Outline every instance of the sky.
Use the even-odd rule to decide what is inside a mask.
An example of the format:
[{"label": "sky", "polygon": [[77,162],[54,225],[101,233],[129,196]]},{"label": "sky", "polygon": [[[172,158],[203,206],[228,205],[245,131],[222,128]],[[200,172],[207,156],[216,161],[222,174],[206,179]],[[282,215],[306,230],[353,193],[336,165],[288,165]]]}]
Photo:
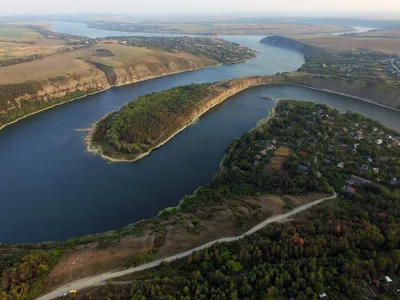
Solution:
[{"label": "sky", "polygon": [[282,16],[297,15],[301,16],[332,15],[374,16],[374,14],[391,14],[395,15],[400,13],[400,0],[111,0],[13,0],[11,1],[2,1],[0,15],[45,15],[79,13],[105,13],[139,15],[203,15],[238,13],[254,13],[270,15],[278,15]]}]

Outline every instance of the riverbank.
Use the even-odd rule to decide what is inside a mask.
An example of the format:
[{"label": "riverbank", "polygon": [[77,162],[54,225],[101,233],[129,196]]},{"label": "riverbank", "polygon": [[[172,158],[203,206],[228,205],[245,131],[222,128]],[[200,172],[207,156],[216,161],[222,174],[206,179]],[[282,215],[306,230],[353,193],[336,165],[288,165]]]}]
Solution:
[{"label": "riverbank", "polygon": [[357,96],[351,94],[334,91],[335,90],[316,88],[311,86],[299,84],[289,83],[291,84],[283,84],[281,85],[286,85],[297,86],[306,88],[323,92],[326,92],[332,94],[339,95],[347,97],[352,98],[369,103],[375,105],[389,109],[399,112],[400,112],[400,109],[398,109],[394,107],[388,106],[384,104],[378,103],[370,99]]},{"label": "riverbank", "polygon": [[[98,124],[108,116],[106,116],[91,126],[85,137],[86,151],[95,155],[99,155],[104,159],[111,162],[134,162],[150,154],[151,152],[165,144],[178,134],[194,123],[202,116],[231,97],[249,88],[268,84],[282,80],[284,78],[277,76],[271,76],[269,77],[256,77],[241,79],[236,79],[229,81],[215,83],[212,85],[212,89],[227,89],[215,95],[211,96],[203,100],[202,102],[186,111],[173,122],[169,127],[165,128],[160,136],[161,140],[149,149],[148,151],[133,155],[124,154],[124,153],[116,151],[114,156],[105,154],[104,147],[99,143],[94,142],[93,137],[98,129]],[[168,132],[173,131],[169,134],[164,138],[161,138],[165,132]]]},{"label": "riverbank", "polygon": [[[167,74],[152,76],[146,77],[148,78],[128,82],[114,85],[110,85],[109,87],[93,92],[77,97],[72,98],[52,105],[31,113],[30,113],[10,122],[0,126],[0,130],[1,130],[17,122],[27,118],[34,115],[44,112],[52,108],[77,100],[93,95],[104,92],[112,88],[117,87],[148,81],[159,78],[166,77],[173,75],[201,70],[216,67],[224,65],[219,63],[214,65],[180,71],[172,72]],[[233,62],[229,64],[243,63],[243,61],[238,62]]]},{"label": "riverbank", "polygon": [[[243,91],[257,86],[270,85],[280,85],[297,86],[305,88],[329,93],[348,97],[386,108],[396,111],[400,111],[399,109],[382,104],[369,99],[352,94],[344,93],[330,89],[325,89],[314,87],[310,85],[295,83],[297,73],[289,73],[289,76],[263,76],[251,78],[260,81],[255,84],[249,84],[233,91],[235,92],[224,94],[221,98],[219,95],[219,101],[213,101],[216,99],[209,99],[204,101],[214,102],[213,104],[198,110],[198,111],[185,121],[184,125],[175,128],[175,130],[169,135],[153,146],[147,151],[134,155],[130,155],[115,151],[116,155],[110,155],[105,153],[102,145],[93,143],[93,135],[96,131],[97,125],[99,123],[95,123],[87,133],[85,138],[86,148],[87,152],[97,155],[110,162],[134,162],[139,160],[150,154],[154,150],[162,146],[188,127],[195,121],[205,114],[211,109],[227,100],[229,98]],[[258,123],[257,126],[267,122],[274,114],[274,108],[271,112],[272,116],[267,116],[265,120],[261,119]],[[243,79],[236,79],[228,82],[238,81],[237,82],[249,80],[245,78]],[[171,125],[172,126],[179,122],[179,118]],[[304,76],[304,74],[298,73],[298,76]],[[220,83],[216,83],[213,85],[222,84]],[[310,78],[314,75],[308,75]]]}]

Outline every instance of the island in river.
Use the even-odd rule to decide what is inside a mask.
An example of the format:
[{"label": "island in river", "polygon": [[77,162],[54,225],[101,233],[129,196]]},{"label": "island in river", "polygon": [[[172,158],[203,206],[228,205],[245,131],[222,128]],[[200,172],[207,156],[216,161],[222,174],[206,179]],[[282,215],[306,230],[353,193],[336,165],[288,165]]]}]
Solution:
[{"label": "island in river", "polygon": [[[298,101],[282,100],[277,103],[274,117],[232,142],[228,148],[220,170],[207,185],[198,188],[193,195],[184,197],[178,206],[161,212],[157,218],[144,220],[115,231],[73,239],[63,242],[8,246],[3,244],[0,251],[3,296],[14,295],[29,299],[65,282],[115,269],[123,269],[161,258],[165,258],[222,237],[239,235],[269,217],[324,197],[335,189],[341,196],[300,216],[295,220],[269,226],[262,232],[240,241],[246,247],[223,245],[217,245],[186,260],[160,266],[171,279],[168,290],[166,282],[162,281],[161,287],[166,295],[183,292],[185,286],[204,284],[214,287],[215,280],[208,281],[207,275],[220,268],[224,278],[238,278],[231,287],[241,296],[247,296],[244,286],[252,286],[253,292],[261,297],[269,289],[276,295],[288,297],[296,293],[301,300],[313,297],[322,289],[331,294],[345,293],[349,295],[367,292],[358,282],[370,276],[391,275],[398,271],[389,268],[398,258],[395,252],[387,251],[400,247],[399,228],[396,224],[400,210],[398,172],[400,165],[400,134],[385,127],[378,122],[350,112],[343,114],[325,105]],[[138,275],[152,278],[144,281],[135,280],[130,291],[121,286],[119,291],[112,285],[93,291],[102,294],[133,293],[147,297],[153,285],[158,285],[156,277],[163,277],[157,268]],[[252,273],[255,266],[277,270],[261,289],[255,281],[239,275]],[[377,262],[359,272],[341,272],[350,265],[356,268],[360,260]],[[288,264],[293,267],[285,269],[292,276],[286,280],[295,284],[280,285],[281,268]],[[323,275],[317,275],[304,271],[309,268],[308,262]],[[191,276],[190,282],[180,281],[182,273]],[[343,276],[349,284],[344,291],[340,288]],[[192,269],[199,270],[201,277],[192,275]],[[86,299],[87,293],[78,291],[78,295]],[[205,294],[212,298],[211,288]],[[189,289],[190,295],[195,293],[197,289]],[[296,284],[302,275],[302,284]],[[296,266],[305,270],[299,273]],[[263,272],[260,280],[266,276]]]}]

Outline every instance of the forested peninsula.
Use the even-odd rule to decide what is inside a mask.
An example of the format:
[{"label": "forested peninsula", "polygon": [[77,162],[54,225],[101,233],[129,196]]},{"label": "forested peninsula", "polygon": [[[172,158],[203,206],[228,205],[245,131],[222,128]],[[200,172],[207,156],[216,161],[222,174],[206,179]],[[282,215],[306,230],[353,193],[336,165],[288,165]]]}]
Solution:
[{"label": "forested peninsula", "polygon": [[166,142],[202,115],[234,94],[253,86],[283,81],[284,77],[274,76],[268,77],[253,77],[209,84],[196,84],[174,88],[161,92],[157,92],[142,96],[130,102],[121,109],[106,116],[94,125],[88,132],[86,136],[87,150],[92,153],[99,154],[104,158],[113,161],[134,161],[143,157]]}]

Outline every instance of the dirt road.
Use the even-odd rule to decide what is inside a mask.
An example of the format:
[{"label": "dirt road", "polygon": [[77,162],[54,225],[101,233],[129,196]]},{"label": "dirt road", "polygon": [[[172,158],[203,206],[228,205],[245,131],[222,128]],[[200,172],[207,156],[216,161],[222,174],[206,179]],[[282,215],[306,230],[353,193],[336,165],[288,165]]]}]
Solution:
[{"label": "dirt road", "polygon": [[337,198],[337,193],[335,192],[332,196],[320,199],[315,201],[298,207],[287,213],[271,217],[260,223],[242,235],[235,237],[228,237],[209,242],[193,249],[175,255],[167,258],[161,259],[135,267],[116,272],[109,272],[99,275],[85,278],[71,282],[41,297],[37,298],[39,300],[49,300],[57,297],[58,294],[68,291],[72,289],[79,290],[92,286],[102,285],[107,280],[120,277],[129,274],[151,268],[158,266],[163,261],[170,262],[174,260],[186,257],[196,251],[202,250],[211,246],[217,243],[228,242],[233,242],[258,231],[270,223],[281,221],[300,212],[304,211],[318,204],[327,200]]}]

